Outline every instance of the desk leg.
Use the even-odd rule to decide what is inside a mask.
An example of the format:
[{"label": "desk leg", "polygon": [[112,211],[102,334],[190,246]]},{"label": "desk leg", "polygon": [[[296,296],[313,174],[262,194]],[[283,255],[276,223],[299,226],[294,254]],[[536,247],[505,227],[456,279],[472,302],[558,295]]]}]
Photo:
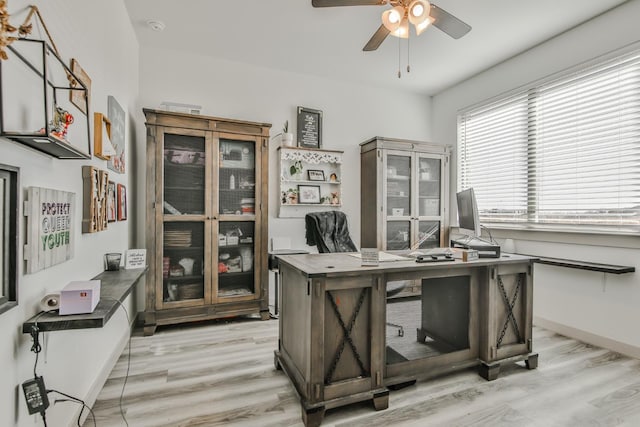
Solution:
[{"label": "desk leg", "polygon": [[278,316],[279,312],[279,271],[277,270],[276,269],[274,278],[275,290],[275,305],[274,309],[275,313],[274,312],[275,316]]}]

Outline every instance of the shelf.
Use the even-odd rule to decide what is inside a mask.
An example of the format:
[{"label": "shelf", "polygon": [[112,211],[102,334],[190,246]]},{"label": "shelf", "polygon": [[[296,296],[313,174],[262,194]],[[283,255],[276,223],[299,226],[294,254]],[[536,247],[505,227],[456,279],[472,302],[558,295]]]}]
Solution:
[{"label": "shelf", "polygon": [[103,327],[113,315],[120,305],[116,300],[122,303],[130,293],[139,280],[146,272],[148,268],[113,271],[106,271],[96,276],[91,280],[101,280],[100,294],[101,298],[93,313],[60,316],[56,312],[35,315],[23,324],[23,333],[30,333],[32,327],[37,320],[38,329],[43,332],[74,329],[97,328]]},{"label": "shelf", "polygon": [[340,185],[342,181],[321,181],[301,180],[293,180],[281,179],[281,184],[289,183],[294,184],[294,183],[307,184],[325,184]]},{"label": "shelf", "polygon": [[173,281],[184,282],[182,281],[196,282],[200,281],[204,282],[204,276],[200,275],[180,276],[173,276],[169,275],[168,277],[163,277],[164,282],[165,281]]},{"label": "shelf", "polygon": [[341,204],[309,204],[299,203],[297,204],[280,204],[281,207],[340,207],[343,205]]},{"label": "shelf", "polygon": [[[90,126],[87,104],[88,98],[88,90],[83,79],[78,77],[61,59],[48,43],[42,40],[19,38],[7,47],[8,61],[1,61],[0,65],[1,89],[0,110],[2,114],[0,121],[0,135],[23,145],[59,159],[91,159]],[[42,58],[32,62],[29,58]],[[70,82],[77,82],[78,86],[72,86]],[[21,85],[30,89],[26,92]],[[70,140],[79,141],[75,145]]]}]

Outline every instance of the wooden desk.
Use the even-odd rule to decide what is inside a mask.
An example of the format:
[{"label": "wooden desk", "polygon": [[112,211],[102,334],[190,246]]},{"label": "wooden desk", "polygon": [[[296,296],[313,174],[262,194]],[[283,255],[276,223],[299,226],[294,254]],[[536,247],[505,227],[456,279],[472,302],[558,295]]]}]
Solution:
[{"label": "wooden desk", "polygon": [[[532,352],[532,267],[533,257],[514,255],[497,258],[485,258],[471,262],[456,261],[420,264],[412,260],[381,263],[372,267],[362,267],[360,259],[344,254],[279,255],[279,265],[282,291],[278,349],[275,353],[275,365],[288,375],[300,396],[303,421],[308,427],[321,424],[326,409],[371,399],[376,410],[387,409],[389,388],[394,386],[476,365],[480,365],[480,374],[489,381],[498,377],[501,363],[525,360],[529,369],[537,368],[537,354]],[[408,342],[393,336],[395,329],[386,327],[387,319],[396,312],[405,315],[407,310],[393,308],[396,303],[387,303],[386,290],[389,283],[404,280],[421,280],[421,296],[414,300],[416,333],[405,333]]]}]

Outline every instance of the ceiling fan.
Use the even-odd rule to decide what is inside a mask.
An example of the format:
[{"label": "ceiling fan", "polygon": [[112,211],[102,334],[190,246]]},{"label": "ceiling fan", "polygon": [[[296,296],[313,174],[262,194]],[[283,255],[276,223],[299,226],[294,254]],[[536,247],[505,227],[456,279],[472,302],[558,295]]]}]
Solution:
[{"label": "ceiling fan", "polygon": [[382,15],[382,24],[365,45],[362,51],[372,51],[377,49],[389,34],[402,38],[409,38],[409,23],[414,25],[417,35],[421,34],[431,24],[455,39],[462,37],[471,30],[471,26],[434,4],[424,0],[312,0],[312,7],[366,6],[371,5],[388,5],[393,8],[384,11]]}]

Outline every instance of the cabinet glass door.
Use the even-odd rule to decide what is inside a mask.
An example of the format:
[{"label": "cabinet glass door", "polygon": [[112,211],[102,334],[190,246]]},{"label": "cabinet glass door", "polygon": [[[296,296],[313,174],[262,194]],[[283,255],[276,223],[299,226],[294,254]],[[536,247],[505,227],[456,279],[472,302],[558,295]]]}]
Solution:
[{"label": "cabinet glass door", "polygon": [[219,229],[218,260],[218,296],[222,298],[227,297],[235,297],[251,295],[255,294],[255,271],[254,264],[255,242],[255,223],[248,221],[226,221],[220,223]]},{"label": "cabinet glass door", "polygon": [[411,230],[411,196],[412,192],[411,169],[411,156],[396,154],[386,154],[386,161],[385,181],[386,199],[385,209],[386,217],[386,250],[404,250],[410,248]]},{"label": "cabinet glass door", "polygon": [[165,304],[187,301],[203,303],[205,294],[204,257],[205,259],[204,222],[177,222],[169,221],[164,223],[163,242],[163,292],[162,299]]},{"label": "cabinet glass door", "polygon": [[441,160],[436,158],[432,158],[420,156],[418,159],[418,216],[423,217],[439,217],[441,214],[441,208],[440,204],[441,196]]},{"label": "cabinet glass door", "polygon": [[207,295],[206,289],[207,283],[204,272],[205,244],[206,169],[205,138],[203,132],[192,135],[177,134],[169,131],[164,133],[162,149],[163,164],[162,207],[163,216],[162,227],[162,295],[157,296],[162,302],[162,306],[185,306],[202,305]]},{"label": "cabinet glass door", "polygon": [[178,135],[166,133],[164,137],[164,179],[163,210],[165,214],[174,215],[204,215],[205,208],[205,137]]},{"label": "cabinet glass door", "polygon": [[386,211],[387,219],[391,220],[397,217],[409,217],[411,214],[411,205],[410,200],[411,190],[411,157],[400,155],[387,155],[385,180],[386,194]]},{"label": "cabinet glass door", "polygon": [[440,247],[440,221],[419,221],[418,232],[418,243],[417,247],[420,249],[429,249],[433,248]]},{"label": "cabinet glass door", "polygon": [[254,265],[256,241],[255,231],[256,227],[256,184],[257,168],[256,158],[257,140],[239,140],[220,137],[219,142],[218,205],[219,214],[217,252],[217,298],[256,298],[256,270]]}]

